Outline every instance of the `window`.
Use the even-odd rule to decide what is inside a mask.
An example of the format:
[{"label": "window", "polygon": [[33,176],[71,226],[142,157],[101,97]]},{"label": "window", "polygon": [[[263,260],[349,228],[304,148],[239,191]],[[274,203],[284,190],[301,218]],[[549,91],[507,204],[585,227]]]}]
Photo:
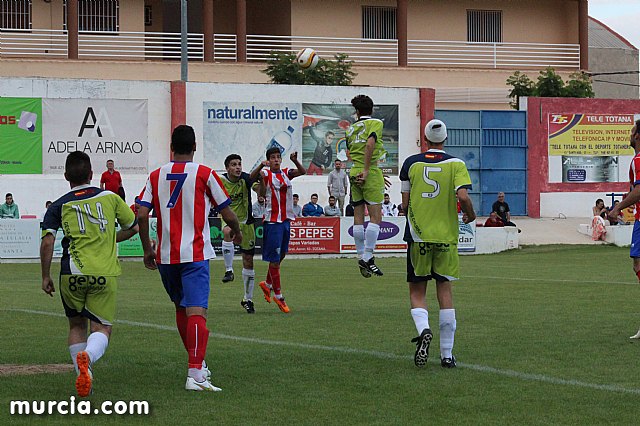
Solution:
[{"label": "window", "polygon": [[396,25],[396,7],[385,7],[363,6],[362,21],[362,30],[363,38],[368,39],[391,39],[393,40],[397,38]]},{"label": "window", "polygon": [[144,24],[145,26],[149,26],[153,25],[152,16],[152,6],[148,5],[144,5]]},{"label": "window", "polygon": [[31,21],[31,11],[32,7],[31,0],[0,0],[0,28],[5,29],[31,29],[32,24]]},{"label": "window", "polygon": [[[119,0],[78,0],[78,23],[79,31],[96,31],[115,32],[119,31]],[[64,0],[63,9],[63,26],[66,31],[67,28],[67,1]]]},{"label": "window", "polygon": [[467,10],[467,41],[472,42],[502,42],[502,11],[482,10]]}]

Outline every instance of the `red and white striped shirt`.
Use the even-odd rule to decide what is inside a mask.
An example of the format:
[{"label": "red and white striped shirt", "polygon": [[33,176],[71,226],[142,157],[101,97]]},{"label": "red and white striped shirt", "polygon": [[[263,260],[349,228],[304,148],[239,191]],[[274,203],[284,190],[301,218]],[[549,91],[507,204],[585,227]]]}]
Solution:
[{"label": "red and white striped shirt", "polygon": [[[640,185],[640,153],[634,156],[631,162],[630,167],[629,173],[630,187],[629,191],[632,191],[636,185]],[[640,220],[640,201],[634,205],[635,209],[635,216],[636,220]]]},{"label": "red and white striped shirt", "polygon": [[212,206],[221,209],[229,205],[231,201],[218,175],[208,167],[192,162],[170,162],[152,172],[140,197],[139,204],[155,210],[157,217],[158,244],[156,262],[160,264],[172,264],[196,262],[216,257],[211,244],[208,214]]},{"label": "red and white striped shirt", "polygon": [[264,217],[264,221],[269,222],[283,222],[286,220],[295,220],[296,217],[293,208],[292,188],[291,181],[289,177],[289,169],[285,168],[278,172],[273,172],[268,169],[262,169],[261,173],[266,190],[265,200],[266,208]]}]

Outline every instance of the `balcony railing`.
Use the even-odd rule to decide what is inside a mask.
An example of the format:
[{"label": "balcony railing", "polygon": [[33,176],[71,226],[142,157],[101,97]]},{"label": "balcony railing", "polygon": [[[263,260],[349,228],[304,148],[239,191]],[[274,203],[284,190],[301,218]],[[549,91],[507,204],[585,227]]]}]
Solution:
[{"label": "balcony railing", "polygon": [[[409,40],[407,48],[408,65],[413,66],[443,66],[485,68],[539,68],[548,66],[572,69],[580,69],[580,49],[578,44],[507,43],[478,43],[454,41]],[[248,61],[265,61],[271,52],[295,52],[304,47],[314,48],[320,56],[330,59],[337,53],[344,53],[357,64],[394,65],[398,63],[398,40],[378,40],[354,38],[297,36],[247,35],[246,49]],[[144,32],[80,32],[78,39],[78,56],[82,59],[97,59],[101,58],[139,60],[180,60],[180,33]],[[63,58],[67,56],[67,32],[62,30],[24,30],[0,29],[0,57],[42,57]],[[213,41],[214,61],[237,61],[237,38],[235,34],[215,34]],[[188,58],[194,61],[204,61],[204,34],[190,33],[188,37]]]}]

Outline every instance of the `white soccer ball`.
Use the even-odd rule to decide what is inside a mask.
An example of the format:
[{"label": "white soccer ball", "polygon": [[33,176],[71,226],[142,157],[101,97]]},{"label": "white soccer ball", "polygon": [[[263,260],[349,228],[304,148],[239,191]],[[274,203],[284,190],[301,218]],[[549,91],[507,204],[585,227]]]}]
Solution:
[{"label": "white soccer ball", "polygon": [[314,49],[310,48],[303,48],[297,53],[296,57],[296,61],[301,68],[311,70],[313,69],[318,65],[319,57]]}]

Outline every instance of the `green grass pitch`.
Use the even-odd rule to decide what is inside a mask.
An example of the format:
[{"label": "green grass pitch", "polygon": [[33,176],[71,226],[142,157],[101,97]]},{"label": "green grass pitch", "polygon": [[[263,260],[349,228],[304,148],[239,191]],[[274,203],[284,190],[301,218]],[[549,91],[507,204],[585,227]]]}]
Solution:
[{"label": "green grass pitch", "polygon": [[[73,373],[0,376],[0,424],[27,424],[36,420],[45,424],[193,424],[446,424],[637,424],[636,404],[640,395],[640,344],[628,340],[640,326],[640,287],[633,273],[627,249],[608,246],[540,246],[497,254],[461,257],[461,280],[453,287],[458,327],[454,350],[460,367],[448,371],[439,366],[438,308],[432,283],[428,290],[431,326],[435,333],[428,365],[420,370],[413,365],[413,337],[417,334],[410,316],[404,258],[380,258],[377,262],[385,274],[383,278],[362,279],[354,259],[286,259],[282,265],[283,289],[292,313],[283,315],[274,304],[266,304],[257,285],[254,297],[257,314],[248,316],[239,305],[242,295],[240,258],[235,258],[236,281],[221,285],[222,261],[212,261],[212,286],[208,324],[211,331],[206,358],[213,372],[213,383],[224,389],[218,393],[185,392],[186,355],[174,325],[173,307],[165,295],[158,273],[146,270],[140,262],[124,262],[119,285],[117,322],[107,354],[94,366],[95,390],[90,401],[147,400],[151,408],[150,416],[9,416],[9,400],[67,400],[75,394]],[[45,364],[70,362],[66,341],[67,326],[58,292],[53,300],[40,291],[39,264],[0,264],[0,364]],[[265,275],[265,264],[256,258],[257,279]]]}]

